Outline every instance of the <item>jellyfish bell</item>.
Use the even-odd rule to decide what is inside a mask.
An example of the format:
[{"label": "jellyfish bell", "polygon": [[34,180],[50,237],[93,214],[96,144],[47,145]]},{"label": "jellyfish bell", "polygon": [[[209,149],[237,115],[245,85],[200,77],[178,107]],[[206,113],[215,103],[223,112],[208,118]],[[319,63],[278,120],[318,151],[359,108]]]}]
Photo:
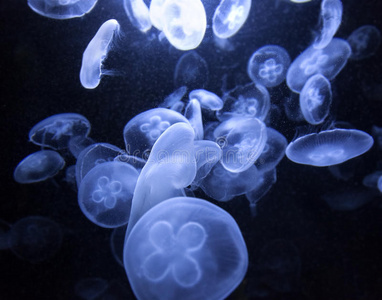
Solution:
[{"label": "jellyfish bell", "polygon": [[136,28],[142,32],[146,32],[151,29],[152,26],[149,14],[149,10],[147,6],[143,0],[123,0],[123,3],[125,11],[132,25]]},{"label": "jellyfish bell", "polygon": [[375,54],[379,47],[381,42],[381,35],[380,30],[376,27],[372,25],[365,25],[358,28],[351,33],[347,39],[347,41],[352,49],[352,53],[349,59],[356,60],[361,60],[369,57]]},{"label": "jellyfish bell", "polygon": [[188,120],[193,128],[195,132],[195,139],[198,140],[202,140],[204,135],[204,132],[202,118],[201,106],[198,100],[194,99],[191,99],[187,105],[185,109],[185,116]]},{"label": "jellyfish bell", "polygon": [[199,101],[202,108],[208,109],[214,111],[216,111],[222,109],[223,105],[223,103],[222,99],[215,94],[209,91],[202,89],[195,89],[197,90],[192,90],[189,95],[190,100],[191,99],[195,99]]}]

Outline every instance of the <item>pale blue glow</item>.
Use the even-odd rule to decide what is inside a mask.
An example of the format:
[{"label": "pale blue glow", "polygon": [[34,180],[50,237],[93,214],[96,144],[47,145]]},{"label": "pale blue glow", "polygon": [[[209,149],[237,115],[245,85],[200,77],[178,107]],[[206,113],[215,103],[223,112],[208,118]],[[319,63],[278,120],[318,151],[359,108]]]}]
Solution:
[{"label": "pale blue glow", "polygon": [[198,89],[190,92],[189,97],[191,99],[195,99],[199,101],[202,108],[211,109],[209,110],[216,111],[222,109],[223,105],[223,103],[222,99],[215,94],[209,91],[202,89]]},{"label": "pale blue glow", "polygon": [[209,77],[209,73],[208,66],[205,60],[195,51],[191,51],[182,55],[179,59],[176,65],[174,73],[174,83],[176,87],[186,86],[190,89],[203,88],[208,84]]},{"label": "pale blue glow", "polygon": [[152,25],[151,22],[149,14],[149,10],[147,6],[143,0],[123,0],[124,8],[127,15],[130,21],[134,27],[143,32],[150,30]]},{"label": "pale blue glow", "polygon": [[31,9],[37,13],[41,15],[49,18],[58,19],[69,19],[83,16],[91,11],[97,2],[99,0],[28,0],[28,4]]},{"label": "pale blue glow", "polygon": [[202,140],[204,136],[204,132],[202,119],[202,115],[200,103],[195,99],[191,99],[193,100],[190,100],[185,109],[185,116],[188,120],[193,128],[195,132],[195,139],[198,140]]}]

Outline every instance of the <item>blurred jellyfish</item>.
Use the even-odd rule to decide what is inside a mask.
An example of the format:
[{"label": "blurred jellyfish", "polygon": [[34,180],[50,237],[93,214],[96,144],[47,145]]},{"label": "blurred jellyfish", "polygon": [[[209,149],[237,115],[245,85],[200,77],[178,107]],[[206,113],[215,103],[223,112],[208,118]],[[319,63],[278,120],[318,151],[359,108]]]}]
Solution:
[{"label": "blurred jellyfish", "polygon": [[261,48],[254,52],[248,62],[247,68],[247,72],[252,81],[258,84],[260,84],[266,87],[274,87],[278,85],[285,80],[286,73],[289,67],[290,63],[290,59],[289,55],[285,49],[279,46],[273,45],[268,45]]},{"label": "blurred jellyfish", "polygon": [[64,181],[70,186],[73,191],[77,191],[77,184],[75,170],[75,165],[71,165],[66,168]]},{"label": "blurred jellyfish", "polygon": [[123,268],[123,250],[125,238],[126,230],[126,226],[122,226],[113,229],[110,239],[110,245],[113,256],[118,264],[122,266]]},{"label": "blurred jellyfish", "polygon": [[75,294],[79,297],[85,300],[91,300],[95,299],[103,294],[109,286],[107,281],[101,278],[93,277],[95,278],[86,278],[79,280],[75,286]]},{"label": "blurred jellyfish", "polygon": [[314,49],[322,49],[326,47],[331,41],[333,37],[337,31],[341,23],[342,19],[342,15],[343,9],[341,0],[323,0],[321,3],[321,15],[322,27],[321,31],[319,35],[316,39],[313,45]]},{"label": "blurred jellyfish", "polygon": [[382,127],[380,127],[373,125],[372,128],[372,134],[377,143],[378,146],[381,150],[382,148]]},{"label": "blurred jellyfish", "polygon": [[41,15],[49,18],[58,19],[68,19],[77,17],[81,17],[90,12],[96,4],[98,0],[28,0],[28,4],[32,10]]},{"label": "blurred jellyfish", "polygon": [[240,29],[243,25],[247,19],[250,11],[251,5],[251,0],[221,0],[220,4],[216,9],[212,21],[212,26],[214,35],[221,39],[226,39],[236,34]]},{"label": "blurred jellyfish", "polygon": [[167,200],[159,204],[147,212],[138,222],[127,239],[124,249],[124,262],[127,275],[132,288],[138,299],[185,299],[224,299],[238,286],[245,276],[248,264],[248,255],[246,246],[239,228],[234,219],[226,212],[217,206],[201,199],[180,197]]},{"label": "blurred jellyfish", "polygon": [[135,187],[139,174],[134,167],[128,164],[113,161],[103,163],[91,169],[82,180],[79,187],[78,196],[78,200],[80,208],[87,218],[95,224],[102,227],[109,228],[115,228],[126,224],[129,220],[131,204]]},{"label": "blurred jellyfish", "polygon": [[343,163],[337,165],[333,165],[328,167],[328,171],[336,178],[340,180],[346,181],[354,177],[357,173],[358,169],[361,159],[359,158],[355,158],[350,160]]},{"label": "blurred jellyfish", "polygon": [[77,158],[78,158],[79,154],[87,147],[95,143],[94,140],[88,137],[84,136],[73,136],[69,141],[68,146],[69,150],[74,157]]},{"label": "blurred jellyfish", "polygon": [[370,56],[374,55],[378,48],[381,42],[381,35],[379,29],[372,25],[365,25],[360,27],[353,31],[347,39],[352,51],[350,58],[354,60],[359,60],[370,57]]},{"label": "blurred jellyfish", "polygon": [[332,101],[332,97],[331,84],[324,76],[320,74],[316,74],[309,78],[305,84],[300,94],[300,105],[301,111],[306,121],[312,125],[316,125],[322,123],[328,115],[329,113]]},{"label": "blurred jellyfish", "polygon": [[195,132],[195,139],[198,140],[202,140],[204,135],[204,131],[203,126],[201,109],[200,102],[195,99],[191,99],[193,100],[190,100],[185,109],[185,117],[187,118]]},{"label": "blurred jellyfish", "polygon": [[378,183],[379,185],[379,180],[382,175],[382,171],[376,171],[364,177],[362,182],[364,186],[370,188],[374,189],[378,189],[379,188]]},{"label": "blurred jellyfish", "polygon": [[373,144],[373,138],[363,131],[351,129],[335,129],[319,132],[321,133],[314,133],[303,136],[290,143],[286,149],[286,156],[292,161],[296,163],[321,167],[339,164],[353,158],[361,155],[369,150]]},{"label": "blurred jellyfish", "polygon": [[187,91],[187,87],[185,86],[181,86],[172,93],[166,97],[165,98],[163,102],[158,106],[160,107],[169,108],[173,106],[175,104],[181,101]]},{"label": "blurred jellyfish", "polygon": [[151,29],[151,25],[152,26],[149,14],[149,10],[147,6],[143,0],[123,0],[123,3],[125,11],[132,25],[139,30],[143,32],[146,32]]},{"label": "blurred jellyfish", "polygon": [[380,176],[378,180],[377,187],[378,185],[378,189],[382,194],[382,176]]},{"label": "blurred jellyfish", "polygon": [[299,102],[299,94],[295,93],[291,93],[291,95],[290,96],[285,98],[283,103],[285,114],[290,121],[294,122],[298,122],[305,121],[304,117],[301,111]]},{"label": "blurred jellyfish", "polygon": [[223,105],[223,103],[222,99],[215,94],[209,91],[202,89],[198,89],[190,92],[189,96],[190,100],[195,99],[199,101],[202,108],[208,109],[214,111],[216,111],[222,109]]},{"label": "blurred jellyfish", "polygon": [[74,113],[64,113],[51,116],[39,122],[29,131],[29,140],[35,144],[43,147],[47,147],[58,150],[67,148],[71,138],[78,136],[87,137],[90,131],[91,126],[88,120],[82,115]]},{"label": "blurred jellyfish", "polygon": [[103,62],[107,56],[110,49],[110,45],[114,37],[119,34],[120,27],[119,23],[114,19],[110,19],[101,25],[97,32],[93,38],[89,43],[83,54],[82,63],[80,73],[80,79],[82,86],[88,89],[92,89],[96,88],[99,84],[103,73]]},{"label": "blurred jellyfish", "polygon": [[19,183],[33,183],[43,181],[56,175],[60,170],[64,168],[65,162],[63,158],[57,152],[50,150],[42,150],[37,152],[33,153],[22,160],[17,166],[14,171],[13,175],[15,180]]},{"label": "blurred jellyfish", "polygon": [[20,258],[33,263],[38,263],[49,259],[60,249],[63,237],[61,228],[57,223],[47,218],[39,216],[30,216],[20,220],[13,225],[10,232],[9,244],[11,251]]},{"label": "blurred jellyfish", "polygon": [[342,69],[346,64],[351,53],[351,49],[347,41],[337,38],[333,38],[331,42],[323,49],[316,49],[312,46],[309,47],[294,60],[288,69],[286,79],[288,87],[293,91],[299,93],[308,79],[312,76],[319,73],[326,77],[328,80],[332,80]]},{"label": "blurred jellyfish", "polygon": [[332,210],[339,211],[351,211],[356,210],[362,207],[373,200],[375,193],[372,191],[364,188],[358,187],[347,187],[343,189],[339,189],[335,191],[324,194],[321,198],[325,201]]}]

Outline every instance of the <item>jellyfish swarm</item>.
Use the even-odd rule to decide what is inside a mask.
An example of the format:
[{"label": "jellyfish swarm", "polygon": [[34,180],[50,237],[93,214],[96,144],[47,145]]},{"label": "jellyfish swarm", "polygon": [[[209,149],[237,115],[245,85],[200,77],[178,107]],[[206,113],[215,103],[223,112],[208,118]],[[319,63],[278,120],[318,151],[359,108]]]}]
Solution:
[{"label": "jellyfish swarm", "polygon": [[335,129],[331,130],[328,130],[303,136],[290,143],[286,149],[286,156],[292,161],[296,163],[321,167],[336,165],[363,154],[371,148],[373,144],[373,138],[363,131],[352,129]]},{"label": "jellyfish swarm", "polygon": [[289,67],[290,63],[290,59],[289,55],[285,49],[279,46],[273,45],[268,45],[261,48],[254,52],[248,62],[247,72],[252,81],[258,84],[260,84],[266,87],[273,87],[279,85],[285,79],[286,73]]},{"label": "jellyfish swarm", "polygon": [[115,34],[118,34],[120,27],[119,23],[114,19],[110,19],[101,25],[101,26],[93,38],[89,43],[83,54],[82,63],[80,73],[80,81],[83,87],[90,89],[94,89],[99,85],[101,78],[103,72],[102,67],[103,62],[107,55],[110,47],[110,44]]},{"label": "jellyfish swarm", "polygon": [[239,228],[234,219],[226,212],[220,208],[204,200],[193,198],[180,197],[166,200],[149,210],[137,223],[128,237],[124,249],[124,263],[126,272],[132,288],[138,299],[185,299],[224,299],[237,287],[244,277],[248,264],[248,255],[246,246]]},{"label": "jellyfish swarm", "polygon": [[123,0],[123,3],[125,11],[130,21],[134,27],[143,32],[146,32],[151,29],[152,25],[150,20],[149,11],[148,7],[147,6],[144,2],[143,0]]},{"label": "jellyfish swarm", "polygon": [[374,55],[380,45],[381,41],[381,35],[379,29],[372,25],[365,25],[360,27],[353,31],[347,39],[347,41],[351,47],[352,51],[350,58],[354,60],[359,60],[367,58]]},{"label": "jellyfish swarm", "polygon": [[37,13],[41,15],[49,18],[58,19],[69,19],[77,17],[81,17],[92,10],[98,0],[28,0],[28,4],[31,9]]}]

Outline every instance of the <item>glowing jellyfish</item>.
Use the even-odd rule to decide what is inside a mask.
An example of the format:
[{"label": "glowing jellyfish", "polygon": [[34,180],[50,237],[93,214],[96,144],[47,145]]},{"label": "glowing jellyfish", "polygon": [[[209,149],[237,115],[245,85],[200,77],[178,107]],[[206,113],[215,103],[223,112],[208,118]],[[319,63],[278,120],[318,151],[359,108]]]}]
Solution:
[{"label": "glowing jellyfish", "polygon": [[308,79],[312,76],[319,73],[326,77],[328,80],[332,80],[342,69],[345,65],[351,53],[351,49],[348,43],[344,40],[337,38],[333,38],[326,48],[320,49],[316,49],[312,46],[309,47],[294,60],[288,69],[286,79],[288,87],[293,91],[299,93]]},{"label": "glowing jellyfish", "polygon": [[165,98],[163,102],[159,105],[159,107],[170,108],[177,103],[180,102],[186,93],[187,91],[187,87],[185,86],[181,86],[172,93],[166,97]]},{"label": "glowing jellyfish", "polygon": [[92,10],[98,0],[28,0],[28,4],[32,10],[41,15],[49,18],[58,19],[68,19],[77,17],[81,17]]},{"label": "glowing jellyfish", "polygon": [[151,22],[149,14],[149,10],[147,6],[143,0],[123,0],[124,8],[127,15],[130,21],[134,27],[143,32],[150,30],[152,25]]},{"label": "glowing jellyfish", "polygon": [[370,57],[370,56],[374,55],[378,48],[381,42],[381,35],[379,29],[372,25],[364,25],[353,31],[347,39],[347,41],[350,45],[352,52],[350,58],[354,60],[359,60]]},{"label": "glowing jellyfish", "polygon": [[279,46],[273,45],[268,45],[261,48],[254,52],[248,62],[247,68],[247,72],[252,81],[258,84],[268,87],[273,87],[278,85],[285,80],[286,73],[289,67],[290,63],[290,59],[289,55],[285,49]]},{"label": "glowing jellyfish", "polygon": [[214,111],[222,109],[223,105],[223,103],[222,99],[215,94],[209,91],[202,89],[198,89],[190,92],[189,97],[191,99],[195,99],[199,101],[202,108],[205,108]]},{"label": "glowing jellyfish", "polygon": [[364,177],[363,181],[362,182],[365,187],[376,189],[379,188],[378,185],[379,180],[382,175],[382,171],[376,171]]},{"label": "glowing jellyfish", "polygon": [[203,39],[206,29],[206,13],[203,4],[200,0],[167,0],[163,3],[162,14],[162,19],[163,31],[166,37],[173,46],[180,50],[189,50],[197,48]]},{"label": "glowing jellyfish", "polygon": [[309,78],[305,84],[300,94],[300,105],[301,111],[306,121],[313,125],[316,125],[322,123],[328,115],[331,107],[332,99],[331,85],[329,81],[321,74],[316,74]]},{"label": "glowing jellyfish", "polygon": [[382,193],[382,176],[380,176],[378,180],[377,186],[379,191]]},{"label": "glowing jellyfish", "polygon": [[195,99],[191,99],[185,109],[185,116],[189,121],[195,132],[195,139],[198,140],[202,140],[204,135],[204,131],[203,126],[201,109],[200,102]]},{"label": "glowing jellyfish", "polygon": [[326,47],[331,41],[333,37],[337,31],[341,23],[342,19],[342,15],[343,9],[341,0],[323,0],[321,3],[321,15],[322,27],[321,31],[319,35],[316,39],[313,45],[314,49],[322,49]]},{"label": "glowing jellyfish", "polygon": [[163,29],[163,11],[164,3],[167,1],[165,0],[152,0],[150,3],[149,11],[149,15],[152,25],[156,27],[157,29],[162,31]]},{"label": "glowing jellyfish", "polygon": [[95,167],[88,172],[81,182],[78,193],[78,200],[81,210],[90,221],[101,227],[110,228],[118,227],[126,224],[129,220],[132,197],[138,176],[139,175],[135,168],[128,164],[113,161],[101,164]]},{"label": "glowing jellyfish", "polygon": [[29,140],[35,144],[44,147],[48,147],[57,150],[64,149],[68,147],[69,140],[73,137],[78,136],[86,137],[90,131],[90,123],[84,116],[74,113],[64,113],[51,116],[37,123],[29,132]]},{"label": "glowing jellyfish", "polygon": [[57,152],[49,150],[41,150],[30,155],[25,158],[19,163],[15,169],[14,174],[14,179],[19,183],[31,183],[43,181],[54,176],[65,166],[65,162],[63,158]]},{"label": "glowing jellyfish", "polygon": [[101,26],[93,38],[89,43],[83,54],[82,63],[80,73],[80,79],[82,86],[88,89],[94,89],[99,85],[101,78],[103,72],[102,67],[104,59],[106,58],[110,48],[110,44],[113,38],[120,31],[120,26],[118,22],[114,19],[110,19],[101,25]]},{"label": "glowing jellyfish", "polygon": [[246,246],[239,228],[234,219],[226,212],[220,208],[204,200],[193,198],[180,197],[167,200],[148,211],[138,222],[127,239],[124,249],[124,262],[127,275],[134,293],[138,299],[184,299],[224,299],[238,286],[243,279],[247,270],[248,262],[248,255]]},{"label": "glowing jellyfish", "polygon": [[49,259],[60,249],[63,237],[61,228],[57,223],[47,218],[39,216],[30,216],[20,220],[11,227],[9,242],[10,249],[18,257],[33,263],[38,263]]},{"label": "glowing jellyfish", "polygon": [[363,154],[369,150],[373,144],[373,138],[368,134],[360,130],[348,129],[335,129],[331,130],[328,130],[303,136],[290,143],[286,150],[286,156],[292,161],[296,163],[321,167],[339,164],[353,158]]},{"label": "glowing jellyfish", "polygon": [[250,11],[251,5],[251,0],[221,0],[220,4],[216,9],[212,21],[212,26],[214,35],[221,39],[226,39],[236,34],[240,29],[243,25],[247,19]]}]

